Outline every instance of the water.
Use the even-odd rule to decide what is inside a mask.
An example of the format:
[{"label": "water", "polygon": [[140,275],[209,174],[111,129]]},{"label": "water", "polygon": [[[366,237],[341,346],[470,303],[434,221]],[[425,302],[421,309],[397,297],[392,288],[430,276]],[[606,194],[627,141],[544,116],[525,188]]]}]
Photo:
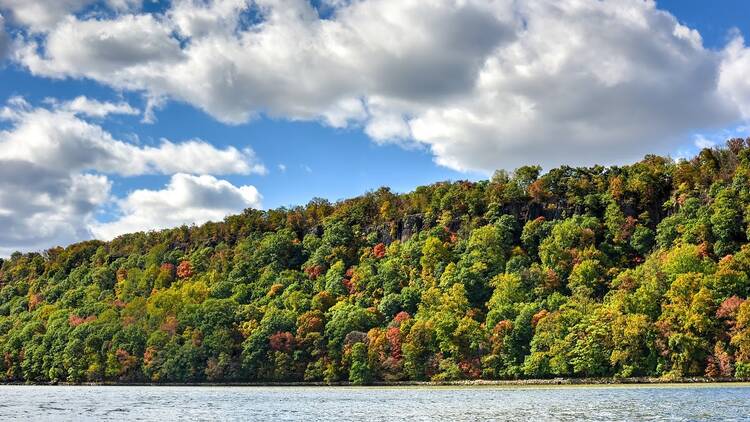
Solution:
[{"label": "water", "polygon": [[131,386],[0,386],[0,420],[162,420],[228,420],[339,421],[362,420],[385,421],[453,420],[459,421],[494,420],[560,420],[564,421],[593,420],[750,420],[750,385],[727,384],[723,385],[657,386],[485,387],[397,387],[389,388],[299,387],[153,387]]}]

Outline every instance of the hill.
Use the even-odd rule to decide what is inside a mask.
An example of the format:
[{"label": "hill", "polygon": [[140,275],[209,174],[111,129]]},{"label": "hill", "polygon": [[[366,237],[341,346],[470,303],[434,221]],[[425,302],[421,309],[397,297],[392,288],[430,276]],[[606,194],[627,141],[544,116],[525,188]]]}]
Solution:
[{"label": "hill", "polygon": [[651,155],[629,166],[580,168],[560,167],[542,175],[538,166],[523,167],[510,174],[499,171],[489,181],[438,183],[398,196],[386,188],[334,204],[319,198],[302,207],[266,211],[250,210],[216,223],[122,236],[110,242],[90,241],[39,253],[16,254],[0,263],[0,382],[96,381],[137,382],[334,381],[501,379],[564,377],[697,376],[750,377],[750,244],[750,140],[732,139],[725,148],[705,149],[692,159],[676,161]]}]

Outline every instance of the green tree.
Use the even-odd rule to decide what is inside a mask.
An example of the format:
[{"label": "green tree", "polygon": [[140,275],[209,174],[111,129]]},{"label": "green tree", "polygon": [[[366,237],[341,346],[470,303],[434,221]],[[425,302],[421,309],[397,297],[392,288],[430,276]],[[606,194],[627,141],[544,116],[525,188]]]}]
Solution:
[{"label": "green tree", "polygon": [[373,378],[373,374],[367,358],[367,346],[363,343],[356,343],[352,346],[351,355],[351,367],[349,373],[349,381],[356,385],[366,385],[371,383]]}]

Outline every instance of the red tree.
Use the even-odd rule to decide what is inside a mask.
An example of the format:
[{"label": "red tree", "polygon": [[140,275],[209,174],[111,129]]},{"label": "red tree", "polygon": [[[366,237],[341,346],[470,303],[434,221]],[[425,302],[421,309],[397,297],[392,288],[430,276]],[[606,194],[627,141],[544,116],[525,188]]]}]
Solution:
[{"label": "red tree", "polygon": [[305,272],[311,280],[316,280],[323,272],[323,267],[319,265],[315,265],[305,268]]},{"label": "red tree", "polygon": [[402,351],[401,342],[402,344],[400,329],[397,327],[390,327],[386,332],[386,337],[388,341],[391,353],[391,357],[397,360],[401,359],[402,355]]},{"label": "red tree", "polygon": [[411,318],[410,314],[404,311],[402,311],[395,315],[395,316],[393,320],[396,326],[400,326],[402,322],[407,320]]},{"label": "red tree", "polygon": [[716,312],[716,317],[726,319],[735,319],[737,311],[744,300],[736,296],[731,296],[722,302]]},{"label": "red tree", "polygon": [[536,327],[540,320],[544,318],[548,315],[548,311],[544,309],[542,309],[542,310],[533,315],[531,321],[532,327],[536,328]]},{"label": "red tree", "polygon": [[83,324],[91,322],[96,320],[98,318],[94,315],[91,315],[84,318],[76,315],[71,314],[68,319],[71,326],[76,327]]},{"label": "red tree", "polygon": [[272,350],[276,351],[289,352],[291,351],[294,345],[294,336],[289,332],[277,332],[269,337],[269,344]]},{"label": "red tree", "polygon": [[180,278],[188,278],[192,276],[193,274],[193,270],[191,265],[189,261],[185,260],[181,262],[180,263],[177,268],[177,276]]},{"label": "red tree", "polygon": [[380,259],[384,257],[386,253],[386,248],[384,244],[385,243],[379,243],[373,247],[373,254],[376,258]]}]

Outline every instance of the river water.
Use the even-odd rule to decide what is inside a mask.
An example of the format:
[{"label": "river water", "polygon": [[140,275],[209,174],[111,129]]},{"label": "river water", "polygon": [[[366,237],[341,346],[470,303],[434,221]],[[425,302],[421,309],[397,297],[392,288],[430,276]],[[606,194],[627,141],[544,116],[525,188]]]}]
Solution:
[{"label": "river water", "polygon": [[584,420],[672,420],[677,421],[700,420],[750,420],[750,385],[728,384],[702,385],[590,386],[536,387],[315,387],[173,387],[129,386],[0,386],[0,420],[48,420],[52,421],[111,420],[175,420],[342,421],[361,420],[384,421],[420,421],[447,420],[451,421],[504,420],[540,421],[549,420],[575,421]]}]

